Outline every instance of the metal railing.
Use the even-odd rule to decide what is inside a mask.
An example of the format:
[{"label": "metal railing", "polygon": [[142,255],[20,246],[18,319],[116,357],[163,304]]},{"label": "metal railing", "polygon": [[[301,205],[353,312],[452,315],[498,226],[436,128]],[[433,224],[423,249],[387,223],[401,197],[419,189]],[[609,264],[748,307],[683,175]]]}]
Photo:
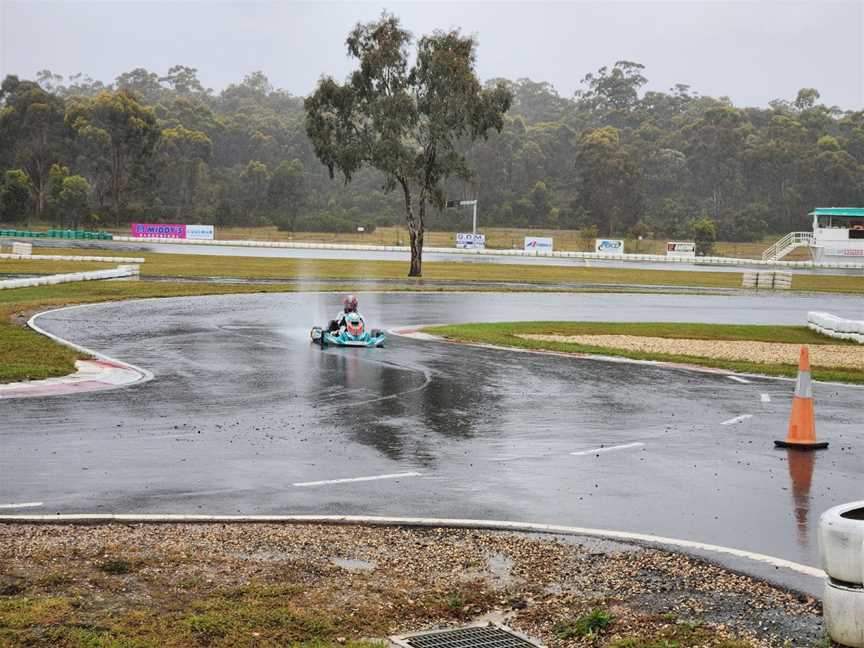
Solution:
[{"label": "metal railing", "polygon": [[796,248],[804,246],[811,246],[813,243],[813,234],[810,232],[791,232],[783,237],[762,253],[762,261],[775,261],[783,258]]}]

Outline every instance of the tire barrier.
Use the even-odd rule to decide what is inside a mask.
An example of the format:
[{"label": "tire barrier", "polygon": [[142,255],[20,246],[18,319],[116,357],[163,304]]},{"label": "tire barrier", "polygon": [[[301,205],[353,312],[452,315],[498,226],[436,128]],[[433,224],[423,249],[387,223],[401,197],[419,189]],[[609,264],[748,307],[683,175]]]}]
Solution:
[{"label": "tire barrier", "polygon": [[854,341],[860,344],[864,344],[864,320],[854,320],[842,318],[825,312],[813,311],[809,311],[807,317],[807,327],[820,334],[837,339]]},{"label": "tire barrier", "polygon": [[823,602],[824,617],[829,636],[837,643],[854,648],[864,648],[864,500],[833,507],[824,513],[819,519],[818,539],[823,568],[826,574]]},{"label": "tire barrier", "polygon": [[791,272],[765,271],[749,271],[742,274],[742,287],[746,288],[787,290],[791,289],[792,277]]},{"label": "tire barrier", "polygon": [[21,231],[13,229],[0,229],[0,237],[23,238],[40,238],[63,239],[104,240],[112,240],[112,234],[105,232],[96,232],[81,230],[57,230],[53,229],[45,231],[31,231],[25,230]]},{"label": "tire barrier", "polygon": [[26,256],[32,255],[32,244],[28,243],[14,242],[12,244],[12,254]]},{"label": "tire barrier", "polygon": [[0,290],[60,284],[64,283],[108,279],[138,277],[141,268],[137,265],[121,265],[114,269],[101,270],[73,273],[59,274],[19,279],[13,279],[0,281]]}]

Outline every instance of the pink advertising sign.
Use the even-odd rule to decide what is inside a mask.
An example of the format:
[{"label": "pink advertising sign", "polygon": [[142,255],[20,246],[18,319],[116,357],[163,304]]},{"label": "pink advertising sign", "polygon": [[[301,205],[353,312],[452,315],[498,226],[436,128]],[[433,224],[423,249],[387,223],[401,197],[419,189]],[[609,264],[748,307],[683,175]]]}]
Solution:
[{"label": "pink advertising sign", "polygon": [[167,238],[186,239],[186,224],[147,224],[133,223],[131,226],[131,236],[137,238]]}]

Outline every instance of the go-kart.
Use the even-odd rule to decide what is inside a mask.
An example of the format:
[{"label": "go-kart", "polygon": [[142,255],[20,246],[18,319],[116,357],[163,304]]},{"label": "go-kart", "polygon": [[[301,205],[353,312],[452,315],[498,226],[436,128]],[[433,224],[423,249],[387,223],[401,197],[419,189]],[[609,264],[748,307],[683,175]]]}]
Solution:
[{"label": "go-kart", "polygon": [[341,327],[333,320],[327,328],[319,327],[313,327],[310,333],[312,342],[318,344],[323,348],[328,345],[358,347],[382,347],[386,339],[384,332],[378,329],[367,331],[362,317],[356,313],[348,313],[345,318],[344,323]]}]

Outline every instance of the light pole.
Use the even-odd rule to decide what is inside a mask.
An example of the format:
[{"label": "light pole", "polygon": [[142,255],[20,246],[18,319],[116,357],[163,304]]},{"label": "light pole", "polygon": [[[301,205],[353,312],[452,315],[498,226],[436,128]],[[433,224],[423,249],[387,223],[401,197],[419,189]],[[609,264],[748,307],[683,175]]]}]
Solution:
[{"label": "light pole", "polygon": [[451,201],[447,201],[446,206],[448,208],[454,208],[464,206],[473,206],[473,213],[472,234],[477,234],[477,199],[473,200]]}]

